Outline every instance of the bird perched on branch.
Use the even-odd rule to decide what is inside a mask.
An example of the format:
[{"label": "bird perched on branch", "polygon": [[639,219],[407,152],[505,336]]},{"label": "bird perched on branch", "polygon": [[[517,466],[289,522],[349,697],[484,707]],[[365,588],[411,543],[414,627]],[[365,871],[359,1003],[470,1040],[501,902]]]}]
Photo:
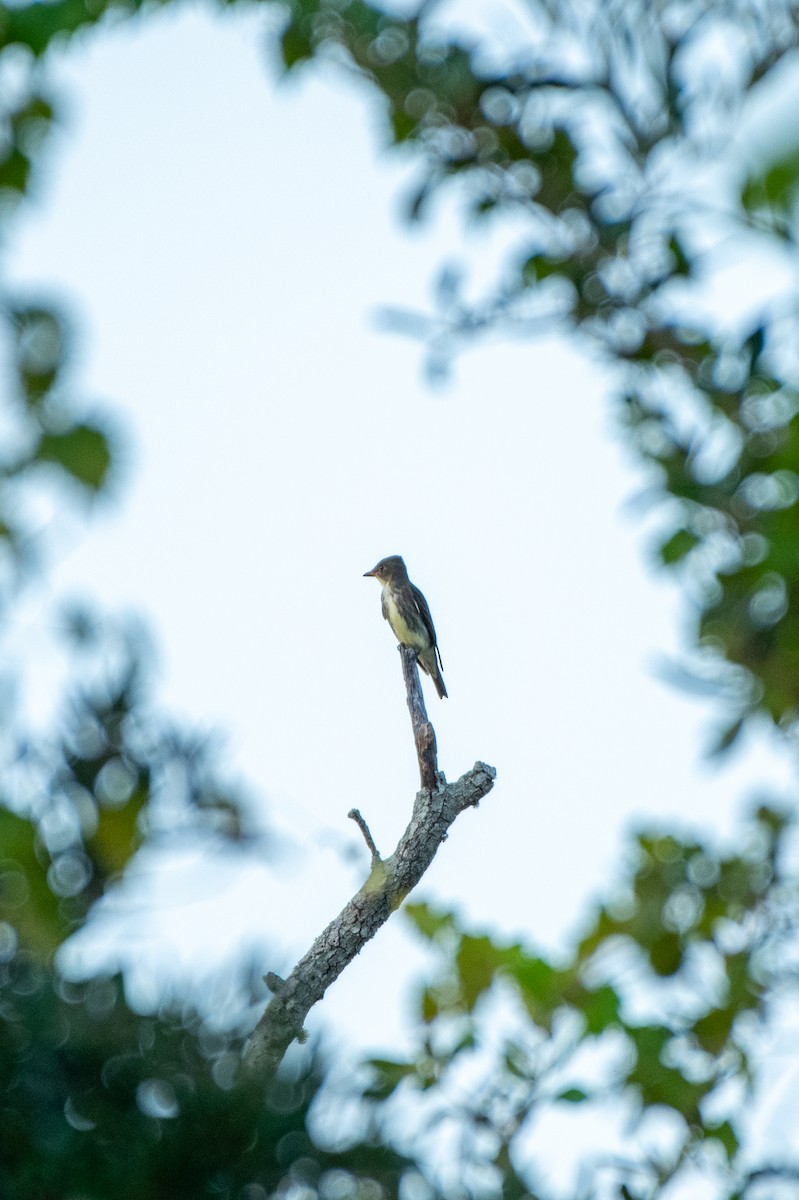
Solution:
[{"label": "bird perched on branch", "polygon": [[414,649],[419,666],[432,678],[439,697],[444,698],[448,695],[442,676],[443,666],[438,648],[435,630],[428,605],[423,594],[409,579],[405,564],[401,556],[393,555],[382,560],[371,570],[365,573],[365,577],[375,577],[382,585],[382,612],[400,643]]}]

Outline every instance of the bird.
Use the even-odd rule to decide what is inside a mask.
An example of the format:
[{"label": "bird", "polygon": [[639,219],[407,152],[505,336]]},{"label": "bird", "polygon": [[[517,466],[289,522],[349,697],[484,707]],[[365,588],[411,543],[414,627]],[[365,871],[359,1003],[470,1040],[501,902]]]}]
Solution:
[{"label": "bird", "polygon": [[405,563],[400,555],[392,555],[379,561],[375,567],[364,573],[364,577],[375,577],[382,585],[381,601],[383,614],[401,645],[411,647],[416,653],[417,661],[424,672],[432,678],[439,698],[448,697],[442,674],[443,667],[435,630],[428,605],[422,592],[410,581]]}]

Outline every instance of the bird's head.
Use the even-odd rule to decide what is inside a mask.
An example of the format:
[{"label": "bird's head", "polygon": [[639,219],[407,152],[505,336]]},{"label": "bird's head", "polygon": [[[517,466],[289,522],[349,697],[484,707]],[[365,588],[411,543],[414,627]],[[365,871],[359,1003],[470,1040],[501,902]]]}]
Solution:
[{"label": "bird's head", "polygon": [[379,561],[374,568],[365,573],[365,577],[374,577],[382,584],[398,578],[404,578],[407,574],[405,565],[401,556],[393,555]]}]

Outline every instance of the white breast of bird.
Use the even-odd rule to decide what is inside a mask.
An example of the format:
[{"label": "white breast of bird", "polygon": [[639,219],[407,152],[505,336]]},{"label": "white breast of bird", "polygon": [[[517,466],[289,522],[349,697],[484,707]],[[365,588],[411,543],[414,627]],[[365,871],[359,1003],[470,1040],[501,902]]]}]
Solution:
[{"label": "white breast of bird", "polygon": [[424,636],[410,629],[397,608],[390,591],[387,588],[385,593],[386,609],[389,622],[398,640],[401,644],[410,646],[416,650],[421,650],[427,648],[428,642]]}]

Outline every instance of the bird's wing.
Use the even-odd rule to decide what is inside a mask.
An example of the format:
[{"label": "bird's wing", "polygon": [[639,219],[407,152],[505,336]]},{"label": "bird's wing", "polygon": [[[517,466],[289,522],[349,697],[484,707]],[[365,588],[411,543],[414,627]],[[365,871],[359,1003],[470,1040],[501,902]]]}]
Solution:
[{"label": "bird's wing", "polygon": [[423,594],[416,586],[411,583],[410,587],[420,615],[428,632],[437,657],[440,669],[443,671],[443,665],[437,642],[437,638],[432,618],[429,607]]}]

